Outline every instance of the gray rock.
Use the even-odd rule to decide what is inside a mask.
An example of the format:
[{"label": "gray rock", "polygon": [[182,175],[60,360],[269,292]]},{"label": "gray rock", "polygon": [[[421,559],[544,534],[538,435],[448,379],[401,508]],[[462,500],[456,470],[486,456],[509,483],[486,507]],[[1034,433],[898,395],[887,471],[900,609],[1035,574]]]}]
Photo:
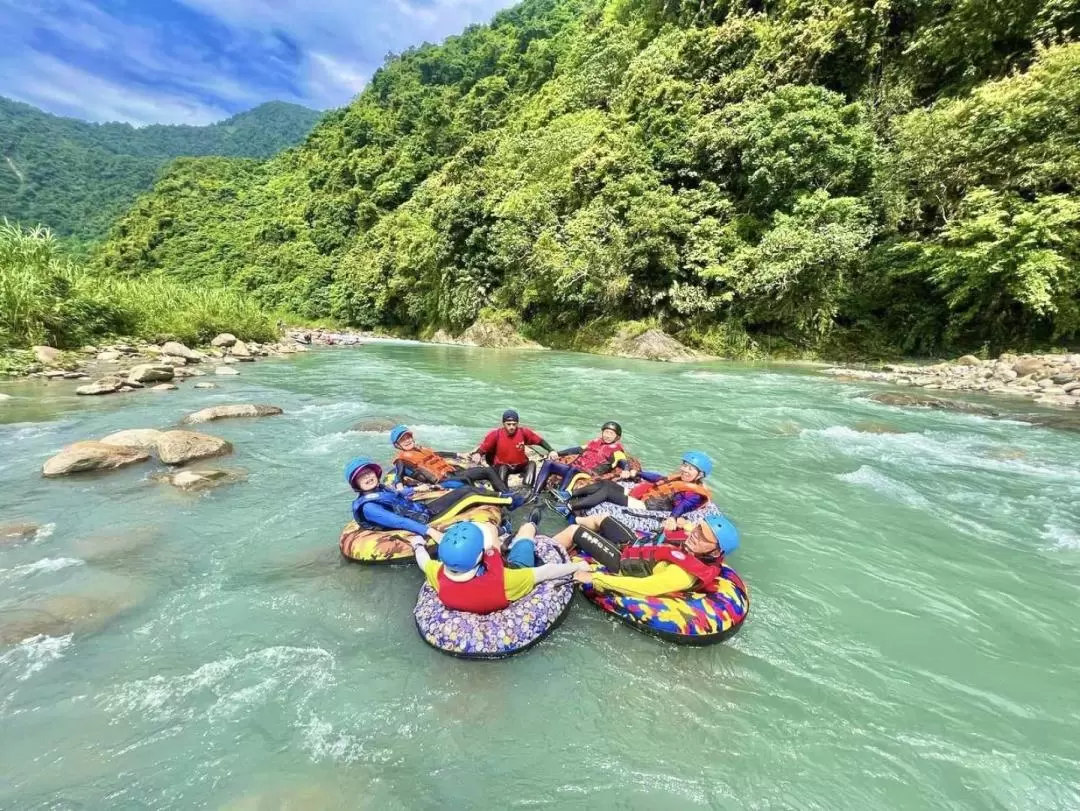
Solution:
[{"label": "gray rock", "polygon": [[196,470],[186,470],[167,476],[166,481],[173,486],[186,491],[201,491],[240,481],[246,478],[246,471],[235,469],[198,469]]},{"label": "gray rock", "polygon": [[162,345],[162,350],[164,354],[183,358],[188,361],[197,362],[201,361],[203,357],[202,354],[189,348],[180,342],[170,341]]},{"label": "gray rock", "polygon": [[26,522],[12,522],[8,523],[0,524],[0,545],[20,543],[31,539],[35,537],[39,528],[39,524]]},{"label": "gray rock", "polygon": [[283,410],[278,406],[259,404],[237,404],[235,405],[221,405],[206,408],[188,415],[180,421],[184,424],[196,424],[230,418],[270,416],[283,414]]},{"label": "gray rock", "polygon": [[174,372],[172,367],[166,365],[156,364],[143,364],[133,367],[127,374],[128,380],[138,383],[166,382],[171,381],[174,377]]},{"label": "gray rock", "polygon": [[979,366],[981,362],[976,356],[968,354],[960,357],[956,362],[958,366],[970,367]]},{"label": "gray rock", "polygon": [[106,376],[92,383],[76,388],[76,394],[81,395],[97,395],[113,393],[118,391],[124,385],[124,381],[120,378],[116,376]]},{"label": "gray rock", "polygon": [[1071,370],[1059,371],[1051,375],[1052,382],[1059,385],[1063,385],[1071,382],[1077,379],[1078,375],[1076,371]]},{"label": "gray rock", "polygon": [[237,341],[236,336],[228,333],[222,333],[217,336],[211,341],[211,345],[215,347],[232,347]]},{"label": "gray rock", "polygon": [[114,350],[106,350],[97,354],[96,359],[99,361],[108,362],[117,361],[121,356],[121,352]]},{"label": "gray rock", "polygon": [[158,441],[163,432],[156,429],[130,429],[111,434],[101,439],[102,443],[149,450],[155,449]]},{"label": "gray rock", "polygon": [[94,441],[85,441],[72,444],[45,462],[42,468],[42,475],[46,477],[56,477],[76,473],[103,470],[109,470],[148,460],[149,454],[138,448],[108,444]]},{"label": "gray rock", "polygon": [[237,340],[230,348],[230,353],[233,357],[242,358],[250,357],[251,353],[246,344],[242,341]]},{"label": "gray rock", "polygon": [[162,462],[172,465],[179,465],[199,459],[213,457],[232,453],[233,448],[230,443],[217,437],[190,431],[174,430],[162,433],[157,442],[158,455]]},{"label": "gray rock", "polygon": [[49,370],[51,371],[44,372],[42,376],[49,379],[59,378],[63,378],[65,376],[66,372],[62,370]]},{"label": "gray rock", "polygon": [[162,354],[157,361],[160,364],[169,366],[174,368],[178,367],[182,367],[187,364],[187,360],[183,357],[170,355]]},{"label": "gray rock", "polygon": [[1067,393],[1076,393],[1080,392],[1080,380],[1078,380],[1070,383],[1066,383],[1063,387],[1063,391]]},{"label": "gray rock", "polygon": [[372,432],[381,433],[388,432],[396,425],[404,421],[385,418],[370,418],[361,421],[353,425],[350,430],[357,432]]},{"label": "gray rock", "polygon": [[220,366],[215,369],[215,374],[219,376],[224,376],[237,375],[240,373],[238,371],[230,367],[226,366]]},{"label": "gray rock", "polygon": [[98,352],[98,348],[92,345],[85,345],[79,349],[82,354],[93,355]]},{"label": "gray rock", "polygon": [[1021,377],[1032,375],[1042,370],[1045,364],[1041,358],[1036,357],[1034,358],[1024,358],[1017,361],[1013,364],[1013,368],[1017,375]]},{"label": "gray rock", "polygon": [[194,384],[194,389],[214,389],[218,387],[215,383],[207,382],[199,382]]},{"label": "gray rock", "polygon": [[42,364],[47,365],[54,365],[60,360],[61,350],[47,346],[33,346],[31,349],[37,361]]},{"label": "gray rock", "polygon": [[222,359],[223,364],[232,365],[239,363],[241,359],[231,356],[227,356]]},{"label": "gray rock", "polygon": [[991,416],[995,414],[993,410],[986,407],[966,402],[935,397],[928,395],[888,392],[879,392],[870,396],[870,400],[882,404],[901,407],[917,407]]},{"label": "gray rock", "polygon": [[150,391],[156,391],[160,392],[169,391],[176,391],[178,387],[174,384],[170,383],[162,383],[151,387]]}]

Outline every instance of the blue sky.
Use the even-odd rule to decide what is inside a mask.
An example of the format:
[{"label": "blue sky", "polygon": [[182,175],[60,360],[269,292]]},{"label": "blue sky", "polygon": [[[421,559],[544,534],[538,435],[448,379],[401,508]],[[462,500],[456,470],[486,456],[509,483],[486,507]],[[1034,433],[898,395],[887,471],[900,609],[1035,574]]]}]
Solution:
[{"label": "blue sky", "polygon": [[0,0],[0,95],[32,104],[53,113],[96,121],[207,124],[275,98],[321,109],[343,105],[359,92],[386,55],[426,41],[438,41],[475,22],[488,22],[497,10],[514,5],[512,0],[189,0]]}]

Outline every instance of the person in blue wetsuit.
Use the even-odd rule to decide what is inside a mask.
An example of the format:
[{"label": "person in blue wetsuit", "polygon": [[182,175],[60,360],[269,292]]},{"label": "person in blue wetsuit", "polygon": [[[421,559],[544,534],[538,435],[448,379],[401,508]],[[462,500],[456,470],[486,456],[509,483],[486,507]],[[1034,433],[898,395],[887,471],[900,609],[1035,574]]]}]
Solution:
[{"label": "person in blue wetsuit", "polygon": [[514,510],[525,502],[519,497],[503,496],[466,485],[444,492],[432,499],[421,501],[414,499],[416,495],[438,489],[427,485],[390,487],[381,483],[382,467],[368,457],[356,457],[345,466],[345,478],[357,495],[352,504],[353,518],[359,526],[366,529],[404,530],[438,542],[443,533],[429,525],[434,519],[452,517],[471,507],[483,505],[492,505]]}]

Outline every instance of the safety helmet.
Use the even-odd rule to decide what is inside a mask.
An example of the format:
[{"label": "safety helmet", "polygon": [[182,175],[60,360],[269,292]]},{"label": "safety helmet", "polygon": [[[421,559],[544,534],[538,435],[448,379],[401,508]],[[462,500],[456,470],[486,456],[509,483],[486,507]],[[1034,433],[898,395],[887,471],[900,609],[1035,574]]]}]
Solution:
[{"label": "safety helmet", "polygon": [[617,437],[621,438],[622,434],[622,429],[621,425],[617,422],[613,421],[609,421],[604,423],[601,427],[601,432],[610,428],[616,433]]},{"label": "safety helmet", "polygon": [[699,470],[706,477],[711,474],[713,466],[712,460],[704,452],[698,451],[689,451],[684,454],[681,461],[691,465]]},{"label": "safety helmet", "polygon": [[732,522],[722,515],[709,515],[702,523],[713,536],[720,551],[726,556],[739,547],[739,532]]},{"label": "safety helmet", "polygon": [[411,433],[407,425],[400,424],[393,427],[390,432],[390,440],[392,445],[396,446],[401,438],[406,435]]},{"label": "safety helmet", "polygon": [[358,473],[365,469],[371,469],[380,479],[382,475],[382,470],[381,466],[369,457],[356,457],[346,464],[344,471],[346,480],[349,485],[353,486],[354,480]]},{"label": "safety helmet", "polygon": [[438,547],[438,557],[450,573],[462,574],[476,568],[482,558],[484,547],[484,533],[476,523],[466,521],[453,524],[443,535]]},{"label": "safety helmet", "polygon": [[504,422],[508,420],[520,421],[519,415],[517,411],[513,409],[508,409],[503,412],[502,417],[502,421]]}]

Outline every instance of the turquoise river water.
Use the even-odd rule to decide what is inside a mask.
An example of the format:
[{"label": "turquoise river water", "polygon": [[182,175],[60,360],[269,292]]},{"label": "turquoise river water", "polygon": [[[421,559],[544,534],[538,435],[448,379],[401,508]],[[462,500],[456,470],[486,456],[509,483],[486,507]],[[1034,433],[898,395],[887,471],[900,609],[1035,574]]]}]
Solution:
[{"label": "turquoise river water", "polygon": [[[1005,420],[897,410],[867,401],[870,386],[840,384],[796,369],[719,364],[669,365],[560,353],[515,353],[390,342],[244,365],[215,389],[76,399],[70,382],[4,384],[0,415],[0,521],[42,524],[34,540],[0,547],[0,629],[14,634],[27,616],[62,615],[73,624],[0,647],[0,807],[14,809],[181,808],[1076,809],[1080,804],[1080,436]],[[730,559],[750,586],[753,602],[747,626],[727,644],[694,650],[659,642],[612,620],[579,597],[570,618],[545,643],[520,657],[500,662],[465,662],[442,655],[422,642],[410,616],[421,579],[415,568],[372,569],[342,562],[335,546],[351,500],[340,469],[351,454],[390,455],[386,434],[349,430],[366,417],[401,418],[436,448],[468,448],[511,406],[559,447],[590,438],[606,418],[623,422],[628,446],[654,470],[674,467],[682,448],[704,448],[718,461],[713,492],[743,532],[743,547]],[[43,481],[39,465],[62,445],[126,428],[166,427],[205,404],[276,403],[285,416],[213,423],[205,429],[233,442],[237,452],[223,463],[248,470],[248,480],[197,496],[150,479],[154,462],[99,476]]]}]

